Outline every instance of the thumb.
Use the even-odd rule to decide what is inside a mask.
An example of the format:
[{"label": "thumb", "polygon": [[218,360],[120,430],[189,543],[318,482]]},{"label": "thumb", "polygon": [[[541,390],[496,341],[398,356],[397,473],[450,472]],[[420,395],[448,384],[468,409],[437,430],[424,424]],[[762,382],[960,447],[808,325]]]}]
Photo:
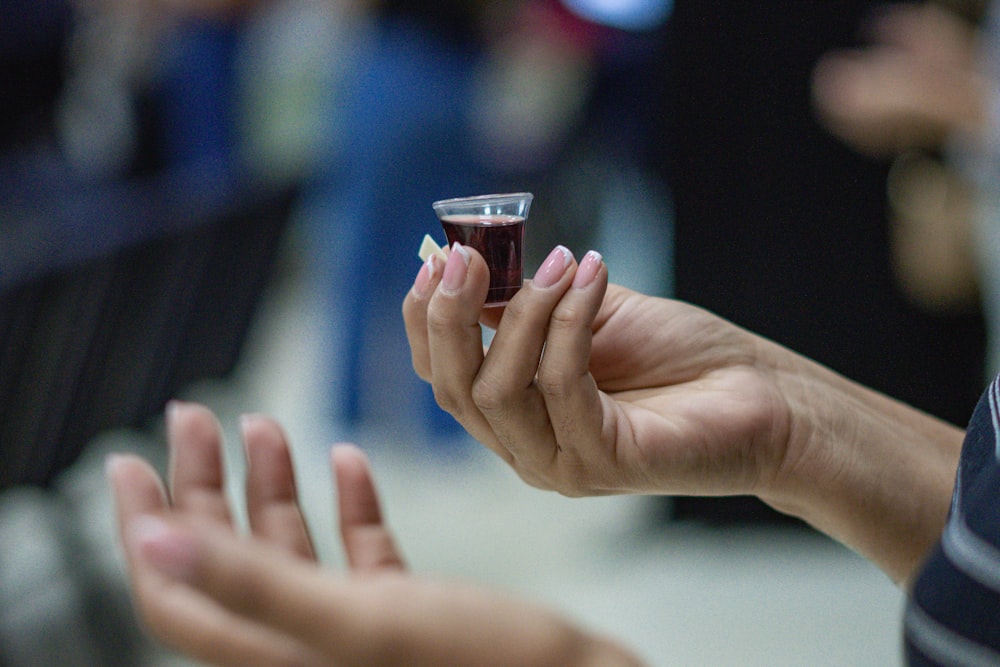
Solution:
[{"label": "thumb", "polygon": [[296,639],[310,647],[336,646],[337,635],[349,637],[361,630],[350,612],[363,604],[356,589],[344,579],[329,575],[316,564],[293,557],[270,544],[201,526],[145,515],[136,518],[129,528],[134,556],[170,579],[195,589],[235,615]]}]

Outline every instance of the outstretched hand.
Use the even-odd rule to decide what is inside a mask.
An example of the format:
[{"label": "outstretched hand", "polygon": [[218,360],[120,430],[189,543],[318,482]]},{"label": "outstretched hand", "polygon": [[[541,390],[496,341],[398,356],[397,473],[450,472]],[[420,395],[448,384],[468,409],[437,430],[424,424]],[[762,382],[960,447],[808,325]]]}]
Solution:
[{"label": "outstretched hand", "polygon": [[339,497],[340,531],[351,575],[330,572],[317,563],[309,532],[298,504],[291,458],[282,428],[273,420],[260,416],[244,417],[243,433],[248,461],[246,500],[251,535],[243,536],[234,524],[226,495],[219,426],[211,412],[201,406],[174,403],[168,412],[170,459],[169,489],[145,460],[129,455],[116,455],[107,462],[137,613],[152,635],[169,646],[208,664],[237,666],[264,665],[412,666],[452,664],[552,666],[563,665],[637,665],[636,661],[612,643],[584,633],[552,613],[487,590],[463,584],[411,577],[383,519],[367,459],[360,449],[346,444],[333,448],[331,459]]}]

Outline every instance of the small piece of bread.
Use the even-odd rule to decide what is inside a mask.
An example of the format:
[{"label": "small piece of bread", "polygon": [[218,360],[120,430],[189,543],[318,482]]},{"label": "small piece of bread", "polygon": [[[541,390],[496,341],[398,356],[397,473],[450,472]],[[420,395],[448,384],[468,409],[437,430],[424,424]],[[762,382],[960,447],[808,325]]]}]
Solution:
[{"label": "small piece of bread", "polygon": [[431,255],[435,254],[444,261],[447,261],[447,256],[438,244],[433,240],[429,234],[426,234],[423,238],[419,251],[419,256],[422,261],[426,262]]}]

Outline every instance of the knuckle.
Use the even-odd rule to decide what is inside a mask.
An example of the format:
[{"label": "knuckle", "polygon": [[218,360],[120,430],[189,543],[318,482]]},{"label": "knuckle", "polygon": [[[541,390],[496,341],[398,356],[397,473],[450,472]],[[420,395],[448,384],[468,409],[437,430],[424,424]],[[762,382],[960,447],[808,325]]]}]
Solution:
[{"label": "knuckle", "polygon": [[578,498],[594,496],[598,493],[593,481],[593,472],[586,462],[575,459],[571,461],[564,450],[559,462],[557,486],[555,490],[562,495],[569,498]]},{"label": "knuckle", "polygon": [[580,305],[568,299],[563,299],[552,312],[549,323],[550,329],[558,331],[569,330],[581,327],[584,320],[584,312]]},{"label": "knuckle", "polygon": [[579,498],[587,495],[577,480],[572,477],[565,474],[565,471],[560,470],[559,474],[554,477],[551,489],[564,497],[571,498]]},{"label": "knuckle", "polygon": [[509,409],[510,399],[510,391],[491,378],[487,377],[478,377],[472,386],[472,400],[480,412],[493,418],[503,417]]},{"label": "knuckle", "polygon": [[441,408],[458,419],[464,412],[463,407],[463,403],[455,393],[437,384],[433,384],[432,388],[435,401]]},{"label": "knuckle", "polygon": [[526,290],[521,290],[511,299],[504,309],[503,316],[505,321],[519,321],[525,318],[529,311],[530,297],[530,292]]},{"label": "knuckle", "polygon": [[558,398],[567,396],[576,383],[580,382],[580,379],[565,369],[543,364],[539,369],[536,378],[536,385],[543,394],[551,398]]},{"label": "knuckle", "polygon": [[591,494],[584,489],[572,483],[567,483],[564,481],[555,490],[561,495],[567,498],[575,499],[589,497]]},{"label": "knuckle", "polygon": [[577,499],[590,497],[591,495],[586,487],[582,486],[576,481],[563,477],[559,477],[553,486],[553,490],[560,495],[566,498]]},{"label": "knuckle", "polygon": [[427,329],[430,336],[435,337],[449,336],[455,325],[455,321],[453,315],[441,308],[434,308],[427,311]]},{"label": "knuckle", "polygon": [[551,491],[557,491],[552,482],[548,478],[541,475],[536,471],[521,465],[514,465],[515,471],[523,482],[532,487],[540,490]]}]

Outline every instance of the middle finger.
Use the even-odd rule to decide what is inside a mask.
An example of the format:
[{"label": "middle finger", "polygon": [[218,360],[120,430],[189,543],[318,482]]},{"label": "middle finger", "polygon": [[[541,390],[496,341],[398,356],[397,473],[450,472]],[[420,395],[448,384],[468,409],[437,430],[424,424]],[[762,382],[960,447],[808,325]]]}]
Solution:
[{"label": "middle finger", "polygon": [[533,280],[526,284],[509,305],[499,326],[475,384],[474,395],[477,406],[489,422],[498,441],[509,454],[519,472],[529,481],[544,473],[555,458],[556,442],[546,404],[536,382],[536,375],[545,349],[551,315],[570,285],[575,260],[571,252],[563,246],[557,246],[540,266]]},{"label": "middle finger", "polygon": [[315,554],[306,523],[299,504],[293,464],[284,431],[275,420],[260,415],[244,415],[242,419],[242,429],[248,464],[246,486],[247,513],[251,531],[259,538],[277,545],[292,553],[308,559],[315,559]]},{"label": "middle finger", "polygon": [[232,516],[226,494],[222,454],[222,432],[217,420],[210,410],[203,406],[174,401],[167,408],[167,431],[170,454],[169,473],[172,502],[177,509],[200,519],[206,519],[211,522],[232,525]]}]

